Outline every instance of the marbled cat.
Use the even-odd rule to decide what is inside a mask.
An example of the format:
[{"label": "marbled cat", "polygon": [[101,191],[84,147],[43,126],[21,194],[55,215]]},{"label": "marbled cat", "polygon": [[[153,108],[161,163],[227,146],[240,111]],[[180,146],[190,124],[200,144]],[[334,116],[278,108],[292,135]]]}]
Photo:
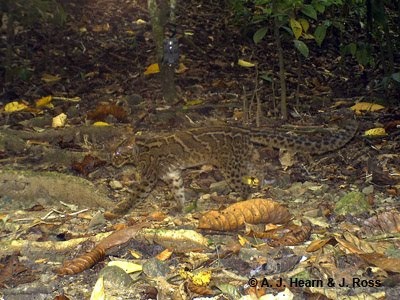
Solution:
[{"label": "marbled cat", "polygon": [[136,204],[147,198],[160,179],[171,183],[173,194],[179,206],[183,207],[185,203],[184,187],[181,173],[183,169],[206,164],[211,164],[218,168],[222,173],[232,190],[239,192],[245,197],[249,191],[249,186],[242,179],[248,172],[247,167],[252,159],[253,147],[255,145],[286,149],[298,152],[313,153],[319,154],[341,148],[350,141],[357,131],[357,121],[349,120],[335,132],[318,138],[308,135],[295,135],[270,129],[249,129],[237,127],[225,126],[201,127],[178,131],[173,133],[158,135],[153,137],[133,136],[125,140],[118,146],[113,155],[112,160],[114,166],[119,167],[125,164],[133,164],[137,169],[140,175],[140,179],[132,188],[132,195],[130,199],[124,200],[117,204],[114,213],[120,214],[125,213]]}]

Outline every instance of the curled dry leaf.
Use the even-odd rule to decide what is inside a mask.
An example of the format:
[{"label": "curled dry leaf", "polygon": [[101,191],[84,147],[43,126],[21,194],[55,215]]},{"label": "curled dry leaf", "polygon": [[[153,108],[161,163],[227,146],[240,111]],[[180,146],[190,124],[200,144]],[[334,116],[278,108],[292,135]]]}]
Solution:
[{"label": "curled dry leaf", "polygon": [[286,272],[292,269],[301,261],[302,257],[302,256],[295,255],[291,254],[287,255],[285,254],[280,258],[268,259],[266,263],[262,265],[262,270],[265,275],[269,275]]},{"label": "curled dry leaf", "polygon": [[113,104],[101,104],[97,106],[95,110],[88,113],[87,115],[88,119],[98,121],[103,121],[108,115],[112,115],[113,116],[119,121],[125,121],[127,116],[127,112],[121,107]]},{"label": "curled dry leaf", "polygon": [[393,233],[400,233],[400,212],[396,211],[387,211],[383,212],[364,221],[364,225],[363,230],[370,234]]},{"label": "curled dry leaf", "polygon": [[233,204],[220,212],[216,211],[209,211],[200,218],[198,228],[201,229],[208,229],[222,231],[229,231],[236,230],[246,223],[253,224],[268,223],[281,224],[286,223],[290,220],[291,216],[287,208],[284,207],[270,199],[252,199]]},{"label": "curled dry leaf", "polygon": [[65,262],[63,266],[55,270],[56,273],[60,275],[71,275],[79,273],[89,268],[104,258],[105,254],[107,250],[114,247],[125,243],[131,239],[135,237],[139,230],[148,225],[148,223],[142,223],[124,229],[113,233],[100,242],[93,250],[81,256],[70,261]]},{"label": "curled dry leaf", "polygon": [[146,229],[142,231],[142,237],[149,242],[153,242],[167,248],[179,253],[184,253],[194,251],[202,251],[208,247],[208,240],[204,236],[197,232],[192,230],[172,230],[150,229]]},{"label": "curled dry leaf", "polygon": [[315,240],[307,247],[306,251],[309,252],[314,252],[320,249],[332,240],[332,238],[327,238],[325,239]]},{"label": "curled dry leaf", "polygon": [[105,255],[105,251],[102,247],[98,246],[91,251],[81,256],[70,261],[65,262],[63,266],[60,268],[56,270],[56,273],[60,275],[71,275],[79,273],[89,268],[93,265],[101,260],[102,260]]},{"label": "curled dry leaf", "polygon": [[1,262],[3,262],[2,266],[0,270],[0,288],[3,288],[14,283],[15,285],[16,281],[16,277],[20,274],[24,274],[25,273],[26,275],[31,272],[20,262],[18,257],[20,256],[19,252],[7,257]]},{"label": "curled dry leaf", "polygon": [[358,255],[369,263],[374,265],[386,271],[394,272],[396,273],[400,273],[400,258],[391,257],[387,257],[382,254],[376,253],[367,253],[363,254]]},{"label": "curled dry leaf", "polygon": [[294,224],[290,224],[286,226],[282,226],[272,230],[265,232],[251,232],[249,235],[259,238],[265,239],[265,238],[269,239],[267,244],[274,247],[281,246],[290,246],[299,244],[303,242],[309,238],[311,233],[312,227],[308,224],[300,226]]},{"label": "curled dry leaf", "polygon": [[205,286],[200,286],[196,285],[192,282],[190,280],[187,282],[187,286],[188,290],[197,294],[205,296],[208,295],[212,295],[213,293],[213,292],[209,287]]}]

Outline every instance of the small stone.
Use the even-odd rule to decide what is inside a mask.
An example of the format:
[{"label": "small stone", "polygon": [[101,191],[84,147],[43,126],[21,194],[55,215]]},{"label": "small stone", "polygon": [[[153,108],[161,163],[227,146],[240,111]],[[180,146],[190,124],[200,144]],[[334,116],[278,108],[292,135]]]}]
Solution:
[{"label": "small stone", "polygon": [[200,200],[203,201],[209,201],[211,198],[211,194],[204,194],[200,196]]},{"label": "small stone", "polygon": [[116,180],[111,180],[109,184],[111,188],[116,189],[114,190],[121,189],[123,186],[121,182]]},{"label": "small stone", "polygon": [[125,96],[124,99],[127,103],[129,106],[133,107],[141,103],[143,100],[142,96],[138,94],[130,94]]},{"label": "small stone", "polygon": [[143,271],[147,276],[152,277],[162,276],[162,277],[166,275],[168,271],[168,265],[164,262],[154,257],[149,259],[143,264]]},{"label": "small stone", "polygon": [[99,212],[97,212],[94,217],[93,217],[89,223],[88,228],[90,228],[91,229],[100,225],[104,225],[106,222],[105,218],[104,217],[103,213]]},{"label": "small stone", "polygon": [[226,181],[221,181],[213,183],[210,186],[210,193],[217,192],[219,194],[225,194],[230,190],[228,185]]},{"label": "small stone", "polygon": [[100,271],[99,276],[103,276],[104,282],[105,287],[107,288],[118,289],[129,288],[133,282],[133,281],[129,274],[128,274],[122,269],[116,266],[107,266]]},{"label": "small stone", "polygon": [[319,208],[315,208],[304,212],[303,215],[309,217],[315,218],[317,217],[321,217],[322,215],[321,209]]},{"label": "small stone", "polygon": [[365,187],[362,189],[362,193],[368,196],[369,195],[373,193],[374,191],[374,186],[372,185],[368,185],[370,186]]},{"label": "small stone", "polygon": [[80,111],[77,106],[73,105],[68,108],[66,113],[69,118],[72,118],[79,117]]}]

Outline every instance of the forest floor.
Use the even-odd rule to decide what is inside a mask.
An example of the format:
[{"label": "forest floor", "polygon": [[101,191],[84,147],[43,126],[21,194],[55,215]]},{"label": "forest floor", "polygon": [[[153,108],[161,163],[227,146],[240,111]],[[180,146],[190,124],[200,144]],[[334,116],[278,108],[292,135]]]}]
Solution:
[{"label": "forest floor", "polygon": [[[381,75],[379,70],[367,71],[348,58],[341,58],[333,36],[320,48],[310,43],[311,57],[300,61],[291,41],[283,41],[288,92],[289,124],[277,117],[280,109],[277,53],[271,36],[255,46],[251,34],[234,24],[232,12],[219,1],[180,1],[177,10],[177,33],[180,49],[180,64],[174,78],[179,98],[175,103],[164,103],[158,74],[145,75],[147,68],[157,62],[149,17],[144,1],[87,0],[66,2],[67,23],[59,28],[41,25],[34,29],[17,28],[14,44],[17,64],[22,65],[26,78],[15,79],[0,99],[0,295],[7,299],[89,299],[98,278],[104,278],[104,292],[119,299],[158,299],[191,299],[197,295],[207,295],[216,299],[239,299],[249,294],[256,300],[267,294],[286,293],[287,299],[293,294],[296,299],[337,299],[350,295],[375,299],[400,299],[400,167],[400,111],[398,95],[383,92],[376,85]],[[106,213],[114,204],[130,195],[130,184],[136,175],[133,167],[117,169],[109,162],[113,151],[124,137],[140,133],[153,135],[200,126],[223,125],[255,127],[255,102],[258,97],[262,101],[260,121],[264,129],[294,131],[304,127],[335,130],[349,115],[359,122],[358,134],[340,150],[313,156],[281,152],[277,149],[257,147],[257,185],[251,198],[264,199],[256,203],[239,202],[239,210],[253,209],[251,214],[239,228],[228,222],[229,230],[210,231],[199,225],[205,212],[224,209],[238,202],[238,196],[227,187],[219,170],[212,166],[184,170],[183,176],[190,200],[197,202],[184,213],[177,213],[167,185],[160,183],[148,198],[124,217],[118,218]],[[93,258],[95,266],[78,267],[78,274],[61,276],[54,273],[63,263],[89,251],[100,243],[99,251],[83,258],[84,264]],[[388,105],[375,111],[350,110],[358,102],[375,102],[380,99],[397,101],[397,105]],[[257,228],[249,220],[258,214],[258,224],[277,219],[282,226],[260,224],[265,235],[254,235]],[[121,261],[136,264],[123,266],[136,270],[129,275],[119,268],[107,266],[109,261]],[[250,122],[243,125],[243,99],[254,102],[250,109]],[[66,127],[52,128],[53,118],[61,114],[67,115]],[[364,131],[384,127],[387,133],[365,138]],[[252,276],[260,282],[267,277],[270,286],[250,287]],[[7,112],[6,105],[16,100],[25,109]],[[239,66],[238,59],[257,63],[257,68]],[[226,213],[238,223],[240,217],[233,211]],[[115,231],[121,233],[103,242],[106,235]],[[111,126],[92,126],[96,122],[106,122]],[[4,38],[0,46],[5,49]]]}]

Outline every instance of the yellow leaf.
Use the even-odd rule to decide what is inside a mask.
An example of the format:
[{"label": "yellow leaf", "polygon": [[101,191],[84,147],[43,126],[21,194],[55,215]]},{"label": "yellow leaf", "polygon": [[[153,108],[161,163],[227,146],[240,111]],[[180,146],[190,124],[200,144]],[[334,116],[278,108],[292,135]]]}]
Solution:
[{"label": "yellow leaf", "polygon": [[211,279],[211,271],[209,270],[205,271],[201,271],[193,276],[192,281],[195,285],[200,286],[205,286],[209,284]]},{"label": "yellow leaf", "polygon": [[67,119],[67,115],[63,113],[61,113],[52,119],[52,126],[53,128],[62,127],[66,124]]},{"label": "yellow leaf", "polygon": [[193,276],[193,274],[191,272],[187,271],[182,268],[179,271],[179,275],[184,279],[189,279],[187,278],[191,279]]},{"label": "yellow leaf", "polygon": [[99,121],[94,123],[93,122],[93,126],[100,126],[98,127],[105,126],[110,126],[110,124],[106,122]]},{"label": "yellow leaf", "polygon": [[146,20],[145,22],[143,19],[139,19],[134,22],[134,23],[138,25],[145,24],[146,24]]},{"label": "yellow leaf", "polygon": [[108,266],[116,266],[122,269],[127,273],[132,273],[142,271],[142,265],[126,261],[110,261],[108,264]]},{"label": "yellow leaf", "polygon": [[307,32],[309,28],[309,23],[306,19],[302,18],[301,19],[300,17],[299,22],[301,25],[304,32]]},{"label": "yellow leaf", "polygon": [[340,107],[340,106],[348,104],[347,103],[347,101],[341,100],[337,101],[330,107],[333,108]]},{"label": "yellow leaf", "polygon": [[238,235],[238,241],[241,246],[245,246],[246,244],[250,244],[250,243],[246,238],[241,235]]},{"label": "yellow leaf", "polygon": [[243,67],[254,67],[255,65],[254,63],[248,62],[241,59],[238,60],[238,65],[242,66]]},{"label": "yellow leaf", "polygon": [[43,97],[37,100],[36,101],[36,107],[45,106],[49,104],[52,100],[52,96],[45,96],[47,97]]},{"label": "yellow leaf", "polygon": [[132,249],[129,249],[129,251],[132,257],[136,259],[138,259],[142,257],[140,253]]},{"label": "yellow leaf", "polygon": [[366,131],[365,130],[364,136],[386,136],[387,134],[385,130],[385,128],[379,127],[377,128],[370,129]]},{"label": "yellow leaf", "polygon": [[146,72],[145,70],[144,75],[148,75],[158,73],[160,72],[159,68],[158,63],[154,63],[156,64],[151,64],[151,65],[147,67]]},{"label": "yellow leaf", "polygon": [[383,106],[378,104],[377,104],[366,102],[359,102],[357,103],[351,107],[349,108],[352,110],[357,111],[355,112],[366,111],[378,111],[386,107]]},{"label": "yellow leaf", "polygon": [[41,80],[47,83],[59,81],[61,78],[61,77],[57,75],[53,75],[45,73],[45,74],[42,75]]},{"label": "yellow leaf", "polygon": [[102,276],[98,278],[94,287],[91,295],[90,300],[104,300],[105,298],[104,281]]},{"label": "yellow leaf", "polygon": [[303,32],[302,37],[305,39],[309,39],[307,40],[314,39],[314,36],[312,34],[304,33]]},{"label": "yellow leaf", "polygon": [[188,70],[188,68],[182,63],[180,63],[178,67],[175,71],[175,73],[180,74],[181,74]]},{"label": "yellow leaf", "polygon": [[290,21],[290,25],[296,39],[297,39],[301,36],[302,32],[302,27],[300,23],[296,20],[293,18],[291,18]]},{"label": "yellow leaf", "polygon": [[4,108],[5,112],[14,112],[23,110],[27,108],[28,108],[28,106],[24,104],[20,103],[16,101],[12,102],[11,102],[7,104],[6,104]]},{"label": "yellow leaf", "polygon": [[185,110],[192,106],[198,105],[203,103],[204,102],[200,99],[194,99],[192,100],[188,100],[186,101],[186,105],[183,106],[183,110],[184,108]]}]

